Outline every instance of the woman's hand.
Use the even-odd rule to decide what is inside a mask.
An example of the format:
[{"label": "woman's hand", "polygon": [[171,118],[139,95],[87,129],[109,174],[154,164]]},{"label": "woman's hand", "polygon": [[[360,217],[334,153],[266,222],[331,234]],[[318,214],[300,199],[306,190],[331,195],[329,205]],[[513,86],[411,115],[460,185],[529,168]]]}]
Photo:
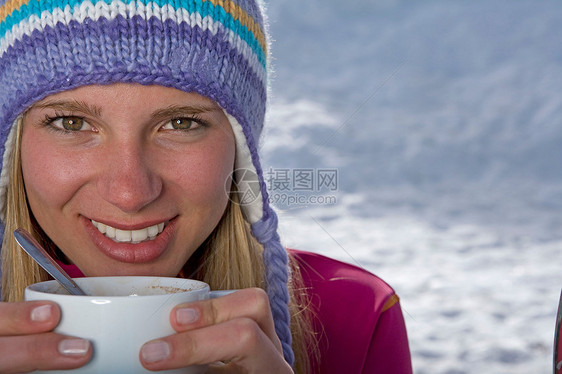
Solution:
[{"label": "woman's hand", "polygon": [[151,370],[159,370],[184,367],[192,365],[224,362],[228,364],[218,366],[212,365],[208,372],[255,373],[292,373],[292,368],[284,361],[281,343],[276,334],[267,295],[263,290],[256,288],[242,290],[219,298],[178,305],[171,313],[171,324],[178,333],[171,336],[146,343],[141,350],[140,357],[144,366]]},{"label": "woman's hand", "polygon": [[68,337],[51,332],[56,326],[60,318],[60,309],[55,303],[44,301],[32,301],[30,302],[8,303],[0,302],[0,373],[22,373],[37,370],[70,369],[79,367],[87,363],[90,359],[92,351],[88,340]]}]

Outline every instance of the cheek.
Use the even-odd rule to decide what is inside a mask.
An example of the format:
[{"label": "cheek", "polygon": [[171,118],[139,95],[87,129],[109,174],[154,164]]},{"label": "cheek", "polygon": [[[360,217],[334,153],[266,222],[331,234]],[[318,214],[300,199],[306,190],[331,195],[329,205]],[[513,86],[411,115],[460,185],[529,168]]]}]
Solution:
[{"label": "cheek", "polygon": [[213,225],[221,218],[228,201],[229,182],[234,165],[235,146],[233,141],[228,140],[219,141],[215,138],[214,142],[201,144],[197,149],[193,149],[180,155],[176,154],[175,162],[160,162],[159,165],[169,165],[167,181],[175,181],[169,185],[175,186],[177,200],[181,202],[186,212],[190,210],[192,219],[200,219]]},{"label": "cheek", "polygon": [[229,184],[226,183],[230,180],[234,165],[234,147],[228,143],[221,147],[210,147],[194,156],[191,160],[175,170],[181,170],[181,183],[184,190],[191,190],[187,196],[191,196],[195,199],[201,201],[205,200],[210,206],[225,205],[228,198]]},{"label": "cheek", "polygon": [[49,142],[44,140],[34,132],[24,130],[22,140],[21,154],[22,170],[26,191],[32,208],[40,206],[53,206],[62,205],[71,198],[82,182],[85,170],[87,170],[84,160],[76,159],[69,152],[59,149]]}]

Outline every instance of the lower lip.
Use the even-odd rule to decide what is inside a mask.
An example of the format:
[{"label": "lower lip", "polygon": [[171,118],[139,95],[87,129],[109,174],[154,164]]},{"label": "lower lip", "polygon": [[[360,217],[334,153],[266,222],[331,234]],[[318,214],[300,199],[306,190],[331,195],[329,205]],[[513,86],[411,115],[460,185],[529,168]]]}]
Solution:
[{"label": "lower lip", "polygon": [[150,262],[156,259],[164,253],[171,239],[175,224],[175,219],[170,220],[161,233],[154,239],[134,244],[130,243],[116,242],[102,234],[92,223],[89,219],[82,217],[86,230],[92,241],[102,253],[115,260],[126,263],[145,263]]}]

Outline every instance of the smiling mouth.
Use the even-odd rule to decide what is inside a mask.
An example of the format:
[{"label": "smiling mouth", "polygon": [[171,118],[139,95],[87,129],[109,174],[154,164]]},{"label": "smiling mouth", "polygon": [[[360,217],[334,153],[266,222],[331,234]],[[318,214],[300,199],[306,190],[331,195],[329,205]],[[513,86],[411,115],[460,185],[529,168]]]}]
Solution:
[{"label": "smiling mouth", "polygon": [[105,224],[91,220],[92,223],[102,234],[116,242],[137,244],[149,240],[155,239],[163,230],[165,226],[165,222],[164,222],[138,230],[121,230]]}]

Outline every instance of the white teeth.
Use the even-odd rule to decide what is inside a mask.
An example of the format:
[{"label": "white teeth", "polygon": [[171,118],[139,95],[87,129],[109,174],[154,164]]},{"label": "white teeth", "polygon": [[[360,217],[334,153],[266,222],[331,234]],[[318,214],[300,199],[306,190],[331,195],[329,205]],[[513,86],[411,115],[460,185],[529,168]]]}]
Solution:
[{"label": "white teeth", "polygon": [[137,243],[146,240],[147,234],[148,229],[143,229],[141,230],[137,230],[131,231],[131,239],[133,243]]},{"label": "white teeth", "polygon": [[[107,226],[105,224],[101,223],[96,223],[98,224],[94,224],[98,229],[100,232],[105,234],[107,230]],[[92,222],[94,222],[93,220]]]},{"label": "white teeth", "polygon": [[150,238],[156,237],[156,236],[158,233],[158,225],[154,225],[147,228],[147,233]]},{"label": "white teeth", "polygon": [[126,230],[115,229],[115,240],[121,242],[131,242],[131,236],[132,238],[131,231],[127,230]]},{"label": "white teeth", "polygon": [[116,229],[110,226],[106,225],[106,230],[105,235],[110,238],[115,238],[116,234]]},{"label": "white teeth", "polygon": [[93,225],[102,233],[107,237],[115,241],[119,242],[138,243],[147,240],[152,240],[159,234],[163,231],[165,224],[164,222],[138,230],[125,230],[117,229],[108,225],[101,223],[92,220]]}]

